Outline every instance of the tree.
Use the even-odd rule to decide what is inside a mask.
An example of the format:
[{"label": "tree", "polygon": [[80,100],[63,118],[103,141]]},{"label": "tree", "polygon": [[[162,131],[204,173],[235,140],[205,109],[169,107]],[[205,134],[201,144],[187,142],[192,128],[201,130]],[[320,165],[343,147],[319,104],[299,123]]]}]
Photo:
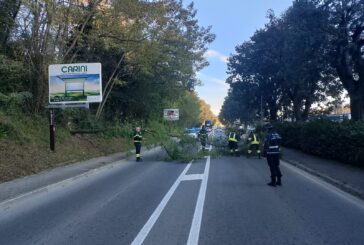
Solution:
[{"label": "tree", "polygon": [[199,107],[200,109],[199,120],[202,124],[203,123],[207,120],[211,120],[215,126],[216,123],[218,123],[218,119],[216,115],[215,116],[211,110],[211,106],[204,101],[205,100],[200,99],[199,102]]},{"label": "tree", "polygon": [[284,95],[288,97],[292,103],[294,116],[297,121],[307,120],[312,104],[325,99],[326,95],[330,95],[335,97],[339,95],[341,91],[334,76],[329,73],[332,72],[326,59],[326,52],[327,34],[321,30],[327,25],[327,15],[317,7],[312,1],[302,0],[295,0],[292,7],[287,10],[282,18],[281,24],[282,36],[284,36],[283,45],[283,63],[282,61],[284,79],[282,85]]},{"label": "tree", "polygon": [[[171,100],[175,100],[184,95],[184,90],[192,91],[197,82],[195,73],[208,64],[204,58],[203,55],[206,50],[206,45],[214,40],[214,35],[210,33],[210,28],[201,28],[195,18],[196,13],[192,4],[184,8],[181,2],[171,0],[160,2],[137,2],[136,7],[141,9],[127,18],[127,23],[131,22],[136,41],[128,43],[127,47],[129,51],[125,56],[125,66],[123,71],[115,77],[120,81],[124,81],[119,87],[117,83],[110,98],[110,105],[119,104],[123,113],[128,114],[129,109],[134,116],[143,118],[153,114],[159,115],[160,109]],[[143,100],[135,100],[131,99],[120,101],[121,94],[138,94],[138,96],[142,96]],[[114,33],[104,35],[113,37],[117,37],[120,30],[116,29]],[[116,9],[120,8],[120,11],[124,11],[125,6],[121,5],[115,5]],[[98,114],[101,115],[102,107],[99,107]],[[108,87],[112,89],[113,85]]]},{"label": "tree", "polygon": [[325,30],[330,37],[329,50],[332,50],[330,62],[336,70],[341,82],[349,94],[352,119],[364,121],[364,1],[360,0],[328,0],[326,1],[318,1],[321,8],[328,13],[329,25]]},{"label": "tree", "polygon": [[176,104],[176,108],[179,108],[180,117],[179,124],[184,127],[193,127],[199,124],[199,118],[201,111],[199,105],[199,99],[196,93],[186,91],[184,96],[183,96],[178,100]]},{"label": "tree", "polygon": [[[268,12],[269,22],[265,27],[255,32],[250,40],[236,47],[236,53],[229,58],[228,71],[230,75],[227,81],[230,85],[237,84],[231,87],[232,90],[250,88],[244,84],[253,84],[256,88],[246,95],[256,104],[249,108],[255,108],[259,115],[263,116],[276,121],[278,112],[292,111],[294,119],[298,121],[307,120],[312,104],[326,99],[327,95],[337,97],[341,90],[331,68],[326,60],[327,36],[322,30],[327,24],[327,15],[313,3],[307,0],[296,0],[290,8],[280,18],[276,17],[272,11]],[[243,99],[237,97],[241,107],[245,107]],[[228,94],[233,96],[234,92]]]},{"label": "tree", "polygon": [[2,0],[0,3],[0,45],[1,49],[5,51],[5,48],[7,43],[10,36],[10,34],[14,27],[16,18],[20,9],[21,4],[21,0]]},{"label": "tree", "polygon": [[227,97],[226,97],[219,115],[220,120],[225,124],[232,124],[236,121],[239,120],[245,124],[247,124],[255,121],[258,113],[259,113],[259,105],[256,100],[258,98],[254,95],[257,93],[258,88],[256,84],[245,82],[237,82],[232,84]]}]

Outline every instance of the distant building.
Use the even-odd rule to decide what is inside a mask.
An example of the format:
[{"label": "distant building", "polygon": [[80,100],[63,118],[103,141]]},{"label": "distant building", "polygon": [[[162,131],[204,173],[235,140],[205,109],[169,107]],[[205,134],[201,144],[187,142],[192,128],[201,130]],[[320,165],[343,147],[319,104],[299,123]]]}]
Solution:
[{"label": "distant building", "polygon": [[314,116],[310,116],[308,120],[310,121],[321,120],[327,120],[331,121],[340,122],[347,120],[351,120],[351,114],[349,113],[344,113],[342,114],[334,114],[324,115]]}]

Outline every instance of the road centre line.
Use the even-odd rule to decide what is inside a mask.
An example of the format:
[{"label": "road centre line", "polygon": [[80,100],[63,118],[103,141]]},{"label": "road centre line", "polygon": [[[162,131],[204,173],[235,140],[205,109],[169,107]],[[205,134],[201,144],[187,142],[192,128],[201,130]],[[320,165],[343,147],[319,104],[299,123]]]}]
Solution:
[{"label": "road centre line", "polygon": [[[198,244],[201,225],[202,218],[205,199],[207,187],[209,173],[210,163],[210,156],[208,156],[206,161],[205,170],[203,176],[202,182],[200,188],[198,197],[196,205],[192,223],[190,230],[189,237],[187,243],[189,245],[196,245]],[[212,147],[210,145],[210,151]]]},{"label": "road centre line", "polygon": [[363,210],[364,210],[364,201],[352,195],[341,190],[335,186],[326,182],[326,181],[320,179],[320,178],[306,172],[284,161],[281,161],[282,165],[289,169],[290,170],[304,177],[317,185],[318,185],[332,193],[338,196],[348,202],[349,202],[354,205]]}]

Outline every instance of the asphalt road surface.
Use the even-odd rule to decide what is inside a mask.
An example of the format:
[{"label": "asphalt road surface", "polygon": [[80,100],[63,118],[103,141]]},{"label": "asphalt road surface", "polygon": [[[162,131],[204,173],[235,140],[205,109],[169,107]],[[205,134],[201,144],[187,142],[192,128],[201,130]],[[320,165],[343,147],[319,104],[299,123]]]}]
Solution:
[{"label": "asphalt road surface", "polygon": [[20,200],[7,205],[0,205],[0,245],[23,244],[89,244],[211,244],[314,244],[345,245],[364,244],[364,207],[363,202],[289,165],[282,164],[284,186],[275,188],[265,185],[269,178],[268,168],[264,159],[247,159],[243,157],[223,157],[215,159],[207,158],[188,164],[161,161],[158,157],[151,156],[142,162],[122,161],[114,168],[104,170],[87,178],[75,181],[72,185],[62,186]]}]

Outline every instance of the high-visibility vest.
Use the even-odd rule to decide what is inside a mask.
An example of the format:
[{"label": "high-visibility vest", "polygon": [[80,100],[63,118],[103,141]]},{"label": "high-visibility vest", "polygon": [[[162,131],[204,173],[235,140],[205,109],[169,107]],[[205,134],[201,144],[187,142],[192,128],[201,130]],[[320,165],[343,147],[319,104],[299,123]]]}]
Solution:
[{"label": "high-visibility vest", "polygon": [[229,137],[228,140],[233,142],[237,142],[236,133],[229,133]]},{"label": "high-visibility vest", "polygon": [[135,143],[140,143],[141,142],[143,138],[141,134],[142,133],[135,133],[134,138],[133,136],[134,142]]},{"label": "high-visibility vest", "polygon": [[249,144],[254,145],[259,145],[260,143],[257,139],[255,134],[251,135],[253,136],[253,139],[249,138],[250,141],[251,139],[251,143]]}]

